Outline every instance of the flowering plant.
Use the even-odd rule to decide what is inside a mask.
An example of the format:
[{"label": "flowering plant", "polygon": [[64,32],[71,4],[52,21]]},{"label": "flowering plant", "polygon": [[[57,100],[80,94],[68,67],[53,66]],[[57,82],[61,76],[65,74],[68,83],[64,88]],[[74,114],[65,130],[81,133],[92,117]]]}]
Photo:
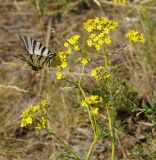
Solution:
[{"label": "flowering plant", "polygon": [[[89,74],[97,81],[101,81],[105,80],[105,85],[107,89],[108,87],[109,80],[111,80],[113,76],[112,73],[112,69],[110,61],[112,54],[106,52],[107,46],[111,44],[112,40],[111,33],[112,31],[116,30],[119,25],[117,21],[112,21],[105,17],[98,17],[87,20],[84,24],[84,28],[87,32],[87,37],[85,41],[86,48],[93,49],[94,53],[90,53],[90,51],[84,51],[79,43],[81,36],[79,35],[75,35],[67,39],[64,43],[64,50],[57,53],[55,58],[56,78],[59,80],[67,80],[76,86],[80,91],[82,96],[81,99],[81,106],[87,111],[91,124],[93,131],[93,141],[91,144],[85,159],[86,160],[90,158],[93,148],[100,138],[101,133],[99,127],[97,120],[98,115],[100,111],[100,105],[105,106],[107,114],[108,120],[108,126],[109,130],[112,140],[112,160],[114,160],[115,148],[114,139],[114,135],[112,127],[112,123],[110,111],[112,107],[112,103],[111,99],[107,102],[100,94],[91,94],[86,91],[82,83],[83,75],[85,75],[85,71],[86,67],[90,65]],[[22,114],[22,120],[21,127],[24,127],[28,125],[34,124],[36,129],[45,129],[62,143],[67,149],[76,159],[81,160],[81,158],[58,137],[51,131],[48,124],[49,120],[48,121],[47,112],[48,106],[46,100],[42,100],[40,105],[31,106],[25,110]],[[145,39],[143,34],[137,31],[132,30],[126,33],[126,37],[130,42],[132,46],[136,42],[144,43]],[[74,63],[80,63],[82,67],[81,72],[79,77],[75,77],[73,69],[70,65],[70,57],[74,55],[76,57]],[[99,57],[103,59],[103,65],[97,65],[93,67],[91,64],[92,60],[88,55],[92,55],[96,57]],[[67,77],[67,72],[69,72],[71,76],[70,81],[68,75]]]}]

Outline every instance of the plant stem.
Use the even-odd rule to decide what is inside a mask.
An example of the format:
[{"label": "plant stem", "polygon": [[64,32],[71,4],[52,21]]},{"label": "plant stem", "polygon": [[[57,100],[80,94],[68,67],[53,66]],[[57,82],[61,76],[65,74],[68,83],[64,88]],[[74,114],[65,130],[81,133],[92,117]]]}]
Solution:
[{"label": "plant stem", "polygon": [[112,123],[110,113],[109,106],[106,105],[107,114],[108,118],[108,122],[110,134],[111,136],[112,150],[111,156],[111,160],[114,160],[115,158],[115,148],[114,137],[112,127]]},{"label": "plant stem", "polygon": [[[95,137],[96,133],[95,126],[90,112],[89,106],[85,107],[87,108],[87,110],[90,120],[92,127],[94,135]],[[83,95],[84,99],[86,98],[85,92],[84,91],[80,84],[79,83],[79,88]]]},{"label": "plant stem", "polygon": [[77,83],[77,79],[76,78],[72,72],[72,70],[68,67],[69,72],[70,72],[72,77],[75,82],[76,83]]},{"label": "plant stem", "polygon": [[83,65],[80,77],[79,82],[79,86],[81,84],[82,76],[84,71],[85,65]]},{"label": "plant stem", "polygon": [[46,128],[48,129],[46,129],[48,133],[56,138],[68,151],[76,158],[78,159],[76,160],[81,160],[81,159],[71,148],[67,145],[66,144],[62,139],[52,132],[51,133],[50,129]]},{"label": "plant stem", "polygon": [[[85,159],[86,160],[88,160],[91,154],[92,150],[98,139],[97,130],[97,125],[95,117],[94,118],[93,120],[91,113],[90,112],[90,107],[89,106],[85,107],[87,108],[87,110],[91,124],[93,130],[94,138],[94,139],[91,145],[90,146],[89,150]],[[85,65],[83,65],[83,66],[79,80],[77,85],[78,85],[79,88],[85,100],[86,96],[85,93],[82,87],[81,88],[81,84],[82,76],[84,71]],[[76,83],[77,83],[76,78],[73,76],[75,75],[72,76],[75,82]],[[70,69],[68,70],[72,73]]]},{"label": "plant stem", "polygon": [[[112,122],[110,112],[109,107],[110,106],[106,105],[106,109],[108,118],[108,124],[111,137],[111,143],[112,147],[111,160],[114,160],[115,158],[115,147],[114,136],[112,126]],[[110,55],[107,56],[106,52],[104,47],[103,46],[103,50],[105,62],[105,68],[108,69],[109,61],[108,57],[109,58],[108,56]],[[107,78],[106,81],[106,88],[108,91],[107,82]]]},{"label": "plant stem", "polygon": [[95,136],[94,135],[94,139],[90,147],[86,157],[85,160],[88,160],[92,151],[93,148],[97,141],[97,137]]},{"label": "plant stem", "polygon": [[[94,146],[97,142],[98,138],[97,131],[97,125],[95,117],[94,118],[93,120],[90,112],[89,106],[87,106],[87,109],[90,120],[92,126],[94,137],[94,139],[91,145],[90,146],[89,150],[85,159],[86,160],[88,160],[91,154],[92,150]],[[85,96],[86,98],[84,91],[79,83],[80,92],[81,91],[85,99]]]}]

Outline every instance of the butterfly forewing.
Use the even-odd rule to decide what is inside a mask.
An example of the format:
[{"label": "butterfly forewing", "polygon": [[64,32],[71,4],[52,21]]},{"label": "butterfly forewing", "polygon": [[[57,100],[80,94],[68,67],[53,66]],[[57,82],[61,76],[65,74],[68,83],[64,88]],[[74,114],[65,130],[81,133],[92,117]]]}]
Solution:
[{"label": "butterfly forewing", "polygon": [[34,39],[33,39],[30,37],[22,35],[19,36],[21,40],[22,41],[25,48],[28,53],[32,55],[43,56],[51,56],[55,54],[51,52],[39,42]]},{"label": "butterfly forewing", "polygon": [[44,57],[45,57],[45,60],[40,64],[44,65],[44,64],[49,67],[50,66],[50,62],[53,57],[56,54],[52,52],[45,47],[39,42],[34,39],[31,38],[31,37],[23,35],[20,35],[19,37],[25,49],[28,53],[30,55],[39,56],[38,60],[40,61],[38,62],[41,62],[41,58]]},{"label": "butterfly forewing", "polygon": [[32,49],[32,39],[29,37],[23,36],[21,35],[19,36],[21,41],[22,41],[24,47],[28,53],[32,55],[33,54]]}]

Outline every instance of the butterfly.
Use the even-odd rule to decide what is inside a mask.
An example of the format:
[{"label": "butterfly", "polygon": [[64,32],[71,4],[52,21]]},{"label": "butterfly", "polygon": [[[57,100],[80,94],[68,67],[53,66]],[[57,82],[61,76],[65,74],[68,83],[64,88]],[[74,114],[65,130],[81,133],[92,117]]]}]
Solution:
[{"label": "butterfly", "polygon": [[[32,38],[28,36],[23,35],[19,35],[20,41],[21,39],[22,44],[27,52],[27,57],[26,57],[23,55],[14,56],[28,63],[32,68],[32,69],[37,71],[43,68],[45,64],[48,68],[51,64],[51,60],[54,58],[55,54],[55,53],[50,51],[49,49],[45,47],[39,42]],[[36,58],[37,56],[37,64],[35,64],[34,57]]]}]

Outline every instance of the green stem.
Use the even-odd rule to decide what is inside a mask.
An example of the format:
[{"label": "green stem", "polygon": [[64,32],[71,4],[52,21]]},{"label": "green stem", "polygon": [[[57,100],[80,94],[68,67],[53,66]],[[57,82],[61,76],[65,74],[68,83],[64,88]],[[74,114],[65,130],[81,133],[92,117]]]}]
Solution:
[{"label": "green stem", "polygon": [[[89,106],[87,106],[87,110],[91,123],[94,135],[95,137],[96,133],[95,126],[90,112]],[[83,95],[83,96],[85,100],[86,96],[83,89],[82,88],[80,84],[79,83],[79,88]]]},{"label": "green stem", "polygon": [[[47,125],[46,129],[48,133],[56,138],[68,151],[76,158],[78,159],[76,160],[81,160],[81,159],[71,148],[67,145],[66,144],[63,140],[54,133],[51,131],[50,127],[49,120],[47,121]],[[46,114],[47,117],[47,113],[45,109],[44,111]],[[48,120],[48,117],[47,118]]]},{"label": "green stem", "polygon": [[105,54],[104,56],[105,62],[105,66],[107,69],[108,65],[108,58]]},{"label": "green stem", "polygon": [[111,159],[112,160],[116,159],[115,158],[115,148],[114,137],[112,127],[112,123],[110,113],[109,108],[107,105],[106,107],[108,119],[108,124],[111,137],[112,148]]},{"label": "green stem", "polygon": [[[106,109],[108,118],[108,124],[111,137],[111,143],[112,147],[111,160],[114,160],[115,158],[115,147],[114,136],[112,126],[112,122],[110,113],[109,106],[106,105]],[[110,55],[107,55],[104,47],[103,48],[105,63],[105,68],[108,69],[109,61],[108,57],[109,58],[108,56]],[[107,81],[106,84],[106,90],[108,88],[107,85]]]},{"label": "green stem", "polygon": [[131,44],[129,45],[124,47],[118,50],[114,51],[109,54],[113,55],[112,54],[118,53],[127,49],[131,46]]},{"label": "green stem", "polygon": [[90,146],[89,150],[85,159],[86,160],[88,160],[90,156],[93,149],[93,148],[97,142],[99,137],[98,128],[96,121],[95,115],[94,117],[94,122],[95,132],[94,139],[91,145]]},{"label": "green stem", "polygon": [[[97,136],[98,138],[97,133],[97,126],[95,116],[93,120],[90,112],[89,106],[87,106],[87,109],[90,120],[92,126],[94,137],[94,139],[91,145],[90,146],[89,150],[85,159],[86,160],[88,160],[91,154],[92,150],[98,139]],[[79,87],[85,99],[85,97],[86,97],[84,92],[80,84],[79,83]]]},{"label": "green stem", "polygon": [[85,160],[88,160],[92,151],[93,148],[97,141],[97,137],[95,136],[94,135],[94,140],[91,145],[88,152],[86,157]]},{"label": "green stem", "polygon": [[77,83],[77,79],[76,78],[72,72],[72,70],[68,67],[69,72],[70,72],[72,77],[75,82],[76,83]]},{"label": "green stem", "polygon": [[80,77],[79,82],[79,86],[81,84],[82,76],[84,71],[85,65],[83,65],[83,66]]},{"label": "green stem", "polygon": [[95,115],[94,117],[94,121],[95,129],[97,137],[99,137],[99,128],[97,124],[96,117]]},{"label": "green stem", "polygon": [[46,128],[48,129],[46,129],[48,133],[56,138],[68,151],[76,158],[78,159],[76,160],[81,160],[81,159],[71,148],[67,145],[66,144],[62,139],[52,132],[51,133],[50,129]]},{"label": "green stem", "polygon": [[77,83],[76,83],[65,78],[62,80],[64,80],[72,84],[76,87],[78,87]]},{"label": "green stem", "polygon": [[[90,112],[90,107],[89,106],[85,107],[87,108],[87,110],[91,124],[93,130],[94,138],[94,139],[91,145],[90,146],[89,150],[85,159],[86,160],[88,160],[91,154],[92,150],[98,139],[97,130],[97,125],[95,116],[93,120],[91,113]],[[85,66],[84,64],[82,69],[80,78],[78,82],[78,86],[85,100],[86,97],[85,93],[82,87],[81,88],[81,83],[82,77],[84,70]],[[76,84],[77,82],[77,81],[74,75],[72,75],[72,76],[74,80]],[[72,73],[70,69],[68,70]]]}]

